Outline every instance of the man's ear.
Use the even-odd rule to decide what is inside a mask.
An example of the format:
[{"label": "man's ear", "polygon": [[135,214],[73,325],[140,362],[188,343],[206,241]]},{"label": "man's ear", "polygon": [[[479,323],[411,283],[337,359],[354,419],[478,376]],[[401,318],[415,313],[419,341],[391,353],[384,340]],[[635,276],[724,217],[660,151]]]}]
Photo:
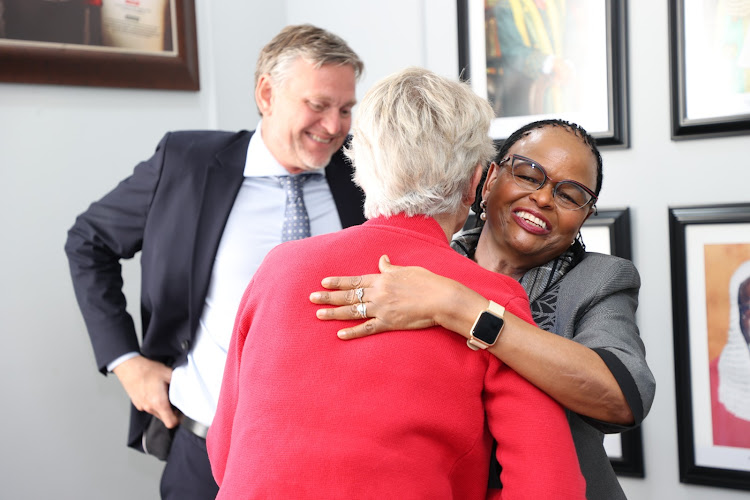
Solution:
[{"label": "man's ear", "polygon": [[265,117],[271,114],[273,98],[273,86],[271,81],[270,74],[266,73],[259,77],[255,90],[255,96],[256,104],[261,115]]}]

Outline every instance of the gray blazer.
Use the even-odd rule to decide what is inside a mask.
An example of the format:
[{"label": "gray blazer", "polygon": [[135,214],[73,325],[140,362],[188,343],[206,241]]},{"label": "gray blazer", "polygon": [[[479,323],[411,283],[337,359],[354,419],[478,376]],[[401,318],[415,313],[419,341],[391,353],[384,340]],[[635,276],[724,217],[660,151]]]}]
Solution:
[{"label": "gray blazer", "polygon": [[586,253],[585,257],[561,280],[553,332],[595,350],[606,363],[617,380],[633,412],[635,423],[631,426],[620,426],[599,421],[567,411],[582,471],[587,483],[587,499],[626,499],[602,444],[604,432],[621,432],[638,426],[649,412],[655,393],[655,380],[645,360],[645,349],[635,320],[640,282],[638,271],[628,259],[595,253]]}]

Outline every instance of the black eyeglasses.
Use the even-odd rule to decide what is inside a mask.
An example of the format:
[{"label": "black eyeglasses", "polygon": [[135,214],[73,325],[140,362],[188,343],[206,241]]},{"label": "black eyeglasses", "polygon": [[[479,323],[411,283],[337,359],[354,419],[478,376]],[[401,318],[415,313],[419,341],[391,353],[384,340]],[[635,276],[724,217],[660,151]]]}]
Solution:
[{"label": "black eyeglasses", "polygon": [[501,167],[505,164],[509,165],[515,183],[521,188],[531,191],[540,190],[548,180],[554,184],[553,197],[559,207],[570,210],[577,210],[585,207],[590,203],[596,203],[598,198],[595,193],[584,185],[574,180],[564,180],[556,182],[549,177],[543,167],[533,160],[518,154],[514,154],[500,162]]}]

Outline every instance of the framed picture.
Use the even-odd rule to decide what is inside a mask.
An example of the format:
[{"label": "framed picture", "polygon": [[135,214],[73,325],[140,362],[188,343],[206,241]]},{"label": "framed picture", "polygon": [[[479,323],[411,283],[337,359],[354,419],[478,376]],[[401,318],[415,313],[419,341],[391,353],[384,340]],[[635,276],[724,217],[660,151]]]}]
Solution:
[{"label": "framed picture", "polygon": [[[587,251],[591,251],[613,255],[631,260],[630,216],[628,208],[614,208],[612,209],[600,209],[598,215],[590,217],[582,227],[581,232]],[[644,477],[644,466],[641,429],[639,427],[623,433],[605,435],[604,446],[612,464],[613,468],[618,475],[633,477]]]},{"label": "framed picture", "polygon": [[680,475],[681,482],[750,490],[750,349],[747,344],[750,337],[750,204],[722,205],[669,208],[676,393]]},{"label": "framed picture", "polygon": [[194,0],[0,0],[0,81],[4,82],[182,90],[199,90],[199,77]]},{"label": "framed picture", "polygon": [[745,134],[750,133],[750,9],[746,2],[723,0],[699,1],[669,0],[672,139],[678,139]]},{"label": "framed picture", "polygon": [[489,134],[500,143],[517,129],[530,122],[548,118],[562,118],[579,124],[595,137],[599,145],[628,146],[627,62],[626,25],[626,0],[578,0],[574,2],[547,0],[541,7],[539,2],[511,0],[457,0],[459,60],[460,78],[470,81],[477,94],[488,98],[496,113]]}]

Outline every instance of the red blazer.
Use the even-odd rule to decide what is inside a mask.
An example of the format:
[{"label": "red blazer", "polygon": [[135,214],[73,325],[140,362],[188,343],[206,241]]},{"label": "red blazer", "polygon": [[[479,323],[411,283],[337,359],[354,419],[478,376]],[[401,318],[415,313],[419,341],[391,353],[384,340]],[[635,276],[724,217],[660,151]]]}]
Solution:
[{"label": "red blazer", "polygon": [[219,498],[440,498],[485,499],[492,437],[498,441],[497,457],[502,467],[500,498],[556,499],[585,498],[585,486],[563,408],[486,351],[472,351],[461,336],[438,327],[414,331],[396,331],[347,342],[338,339],[335,332],[349,323],[319,321],[308,298],[325,276],[377,273],[377,259],[385,252],[396,265],[419,265],[468,285],[525,320],[532,322],[526,293],[515,280],[486,270],[451,249],[440,226],[432,218],[398,216],[370,220],[361,226],[326,235],[283,244],[270,252],[250,283],[241,302],[231,342],[217,413],[208,435],[208,450],[213,472],[220,487]]}]

